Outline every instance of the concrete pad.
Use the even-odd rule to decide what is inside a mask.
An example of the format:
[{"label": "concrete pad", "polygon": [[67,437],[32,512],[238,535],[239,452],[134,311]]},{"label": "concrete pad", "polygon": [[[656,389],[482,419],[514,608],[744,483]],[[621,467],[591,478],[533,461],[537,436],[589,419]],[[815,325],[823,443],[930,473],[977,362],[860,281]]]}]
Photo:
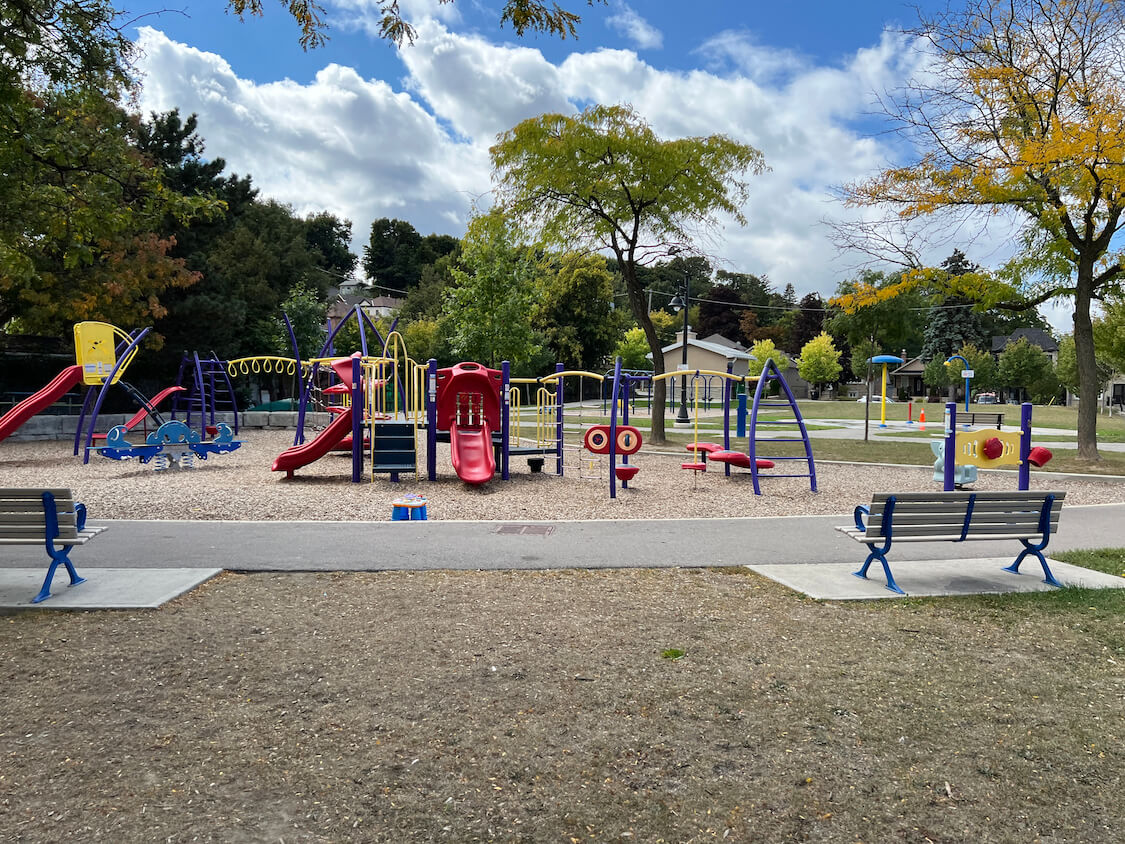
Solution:
[{"label": "concrete pad", "polygon": [[[749,565],[749,569],[794,590],[819,600],[861,600],[909,597],[951,596],[1049,591],[1055,588],[1044,582],[1042,569],[1037,560],[1024,560],[1017,575],[1002,569],[1013,562],[1014,556],[957,560],[891,561],[890,566],[896,582],[908,594],[901,596],[886,588],[882,565],[872,562],[865,579],[854,576],[864,561],[860,557],[853,563],[827,563],[796,565]],[[1066,586],[1094,588],[1125,588],[1125,578],[1115,576],[1049,559],[1048,563],[1057,580]]]},{"label": "concrete pad", "polygon": [[30,603],[42,586],[47,567],[0,569],[0,610],[25,609],[57,609],[80,610],[156,608],[222,572],[221,568],[176,568],[156,569],[83,567],[79,564],[76,569],[85,582],[70,587],[65,567],[58,568],[51,587],[51,597],[38,604]]}]

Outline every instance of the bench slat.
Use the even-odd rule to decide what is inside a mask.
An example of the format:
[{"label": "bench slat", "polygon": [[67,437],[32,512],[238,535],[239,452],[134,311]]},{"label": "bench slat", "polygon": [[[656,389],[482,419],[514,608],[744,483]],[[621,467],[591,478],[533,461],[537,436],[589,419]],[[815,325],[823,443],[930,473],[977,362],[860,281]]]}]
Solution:
[{"label": "bench slat", "polygon": [[1043,501],[1048,494],[1054,495],[1056,500],[1064,499],[1067,492],[1050,490],[1042,491],[986,491],[972,492],[968,491],[934,492],[909,492],[901,493],[879,492],[874,493],[872,497],[873,503],[885,502],[889,497],[894,496],[899,503],[906,501],[918,501],[967,500],[970,495],[975,496],[978,504],[983,501],[994,500],[1031,501]]},{"label": "bench slat", "polygon": [[[914,524],[939,523],[952,523],[963,524],[967,510],[963,508],[957,511],[937,513],[929,512],[900,513],[896,510],[892,517],[895,524],[906,526]],[[1040,517],[1040,510],[1027,510],[1000,512],[982,512],[974,510],[971,515],[970,523],[992,523],[1010,521],[1026,521],[1037,523]],[[872,514],[868,521],[868,525],[877,525],[883,522],[885,514]],[[1057,520],[1061,512],[1060,508],[1052,508],[1049,514],[1050,520]]]},{"label": "bench slat", "polygon": [[72,494],[71,490],[66,488],[52,489],[54,488],[40,488],[36,489],[28,488],[0,488],[0,500],[8,499],[15,500],[24,500],[29,499],[41,500],[43,492],[50,492],[56,499],[61,498],[71,498]]},{"label": "bench slat", "polygon": [[[903,542],[939,542],[956,541],[960,539],[960,532],[943,534],[899,536],[896,530],[894,538],[894,543]],[[982,540],[1008,540],[1031,539],[1040,536],[1035,532],[1026,533],[993,534],[977,537]],[[860,542],[870,539],[882,542],[883,537],[871,537],[851,526],[837,526],[835,529]],[[969,534],[966,541],[973,540],[973,535]]]},{"label": "bench slat", "polygon": [[[82,545],[105,529],[105,525],[92,528],[87,528],[76,536],[56,538],[54,545]],[[41,534],[37,537],[18,538],[8,537],[0,537],[0,545],[42,545],[44,540]]]},{"label": "bench slat", "polygon": [[[42,526],[46,524],[46,517],[41,507],[39,512],[6,512],[0,511],[0,530],[9,525],[26,525],[30,524]],[[74,524],[76,520],[76,514],[72,511],[58,511],[56,515],[59,524]]]},{"label": "bench slat", "polygon": [[[1026,536],[1036,536],[1040,534],[1038,521],[1033,521],[1000,523],[970,524],[966,537],[977,535],[984,536],[992,534],[1020,534]],[[957,539],[962,533],[962,523],[946,523],[901,526],[894,523],[892,537],[895,541],[913,536],[936,535],[952,535]],[[866,535],[873,537],[882,537],[881,527],[872,529],[870,525]],[[1052,534],[1057,530],[1057,520],[1050,525]]]},{"label": "bench slat", "polygon": [[[941,508],[895,507],[893,514],[895,522],[905,524],[930,520],[963,520],[967,507],[963,504],[955,508]],[[1038,518],[1042,508],[1021,505],[1017,507],[999,508],[992,506],[975,506],[972,511],[973,519],[995,520],[1031,514]],[[1062,502],[1055,502],[1049,511],[1053,519],[1062,510]],[[880,521],[886,512],[871,510],[870,521]]]}]

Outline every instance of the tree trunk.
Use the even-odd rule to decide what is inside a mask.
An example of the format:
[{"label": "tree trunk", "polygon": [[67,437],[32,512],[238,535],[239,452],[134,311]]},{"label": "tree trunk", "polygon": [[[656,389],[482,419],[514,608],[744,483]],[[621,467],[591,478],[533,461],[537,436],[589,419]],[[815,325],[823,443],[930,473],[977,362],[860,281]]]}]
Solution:
[{"label": "tree trunk", "polygon": [[[664,375],[665,369],[661,345],[648,311],[646,299],[636,276],[635,263],[619,253],[618,257],[625,283],[631,308],[638,324],[644,332],[653,357],[653,375]],[[656,445],[665,444],[665,425],[666,381],[660,380],[652,384],[651,421],[650,442]]]},{"label": "tree trunk", "polygon": [[1097,462],[1101,460],[1097,447],[1096,431],[1098,403],[1098,382],[1091,313],[1091,305],[1094,273],[1092,260],[1082,258],[1078,264],[1073,318],[1075,347],[1080,397],[1077,428],[1078,459]]}]

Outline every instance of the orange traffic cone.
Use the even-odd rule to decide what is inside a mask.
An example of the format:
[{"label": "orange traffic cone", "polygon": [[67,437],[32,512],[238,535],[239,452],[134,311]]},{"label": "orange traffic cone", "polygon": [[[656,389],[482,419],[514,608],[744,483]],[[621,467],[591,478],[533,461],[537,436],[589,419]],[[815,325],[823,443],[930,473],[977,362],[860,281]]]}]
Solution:
[{"label": "orange traffic cone", "polygon": [[919,422],[919,431],[925,431],[925,415],[924,408],[920,409]]}]

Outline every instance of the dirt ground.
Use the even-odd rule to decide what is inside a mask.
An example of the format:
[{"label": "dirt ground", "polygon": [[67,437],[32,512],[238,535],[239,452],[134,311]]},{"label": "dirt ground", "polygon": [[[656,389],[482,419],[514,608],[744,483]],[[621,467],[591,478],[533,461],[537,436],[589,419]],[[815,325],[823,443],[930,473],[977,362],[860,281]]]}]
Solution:
[{"label": "dirt ground", "polygon": [[1019,595],[985,607],[972,600],[823,604],[804,599],[767,580],[734,569],[531,573],[226,574],[155,612],[29,613],[0,618],[4,710],[0,725],[0,840],[27,842],[645,841],[1098,842],[1121,841],[1125,713],[1125,640],[1121,619],[1087,612],[1079,593],[1070,609],[1029,613]]}]

